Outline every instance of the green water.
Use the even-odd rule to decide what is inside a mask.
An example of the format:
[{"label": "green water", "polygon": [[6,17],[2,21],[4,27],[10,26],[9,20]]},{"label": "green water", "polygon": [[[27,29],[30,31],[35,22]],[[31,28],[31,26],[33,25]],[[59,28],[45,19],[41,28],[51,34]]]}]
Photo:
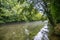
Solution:
[{"label": "green water", "polygon": [[[25,40],[30,39],[28,40],[33,40],[34,36],[38,33],[43,26],[43,22],[39,21],[35,21],[37,22],[31,22],[27,23],[29,22],[25,23],[17,23],[9,24],[1,25],[0,28],[0,40]],[[25,29],[27,29],[29,34],[27,36]]]}]

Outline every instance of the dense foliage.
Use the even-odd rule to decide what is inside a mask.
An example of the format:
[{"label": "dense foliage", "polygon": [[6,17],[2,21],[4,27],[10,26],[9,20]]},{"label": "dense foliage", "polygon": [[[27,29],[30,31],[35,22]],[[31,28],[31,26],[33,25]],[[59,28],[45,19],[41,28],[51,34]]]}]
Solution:
[{"label": "dense foliage", "polygon": [[53,0],[51,4],[51,12],[54,16],[55,19],[57,23],[60,23],[60,0],[55,1],[57,0]]},{"label": "dense foliage", "polygon": [[24,0],[25,1],[19,0],[3,0],[5,1],[1,0],[0,1],[1,5],[0,3],[0,23],[12,22],[23,21],[32,21],[41,20],[42,15],[35,9],[34,10],[33,4],[29,4],[28,2]]},{"label": "dense foliage", "polygon": [[60,0],[45,0],[46,3],[47,1],[49,8],[50,12],[52,15],[52,16],[56,23],[60,23]]}]

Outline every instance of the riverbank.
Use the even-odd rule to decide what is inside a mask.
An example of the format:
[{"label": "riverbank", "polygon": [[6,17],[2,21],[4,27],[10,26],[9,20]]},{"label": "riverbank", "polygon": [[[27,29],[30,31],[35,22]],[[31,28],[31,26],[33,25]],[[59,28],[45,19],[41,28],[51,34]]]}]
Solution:
[{"label": "riverbank", "polygon": [[53,30],[52,28],[50,32],[52,32],[52,33],[49,38],[51,39],[49,40],[60,40],[60,22],[58,25],[57,23],[55,27],[54,28],[54,32],[51,31]]}]

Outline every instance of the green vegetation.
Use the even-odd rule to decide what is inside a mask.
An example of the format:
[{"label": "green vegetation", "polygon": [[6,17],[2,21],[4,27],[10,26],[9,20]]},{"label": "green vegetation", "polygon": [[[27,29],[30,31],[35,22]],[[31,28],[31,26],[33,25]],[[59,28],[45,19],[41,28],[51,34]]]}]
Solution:
[{"label": "green vegetation", "polygon": [[[26,0],[25,1],[13,0],[3,0],[5,1],[1,0],[0,1],[1,5],[0,3],[0,23],[15,22],[21,21],[19,22],[25,21],[23,22],[30,21],[36,21],[41,20],[42,16],[35,8],[34,10],[33,4],[29,4]],[[43,19],[44,19],[44,18],[43,17]]]},{"label": "green vegetation", "polygon": [[[56,24],[60,23],[60,0],[45,0],[46,4],[47,2],[48,10],[49,10],[51,15],[48,16],[51,16],[52,14],[52,18],[54,19],[54,22],[58,23]],[[48,13],[47,12],[47,14],[48,14]]]},{"label": "green vegetation", "polygon": [[60,9],[59,6],[60,8],[60,4],[59,0],[55,1],[57,0],[51,0],[50,5],[50,7],[51,13],[56,23],[60,23]]},{"label": "green vegetation", "polygon": [[[35,22],[35,24],[34,23],[32,23],[28,25],[28,24],[25,25],[24,23],[22,23],[22,25],[16,22],[30,22],[30,21],[40,21],[40,20],[45,20],[48,19],[40,13],[34,8],[33,3],[30,4],[30,3],[27,2],[26,0],[0,0],[0,24],[2,24],[2,26],[0,25],[0,40],[27,40],[27,39],[33,40],[34,35],[35,36],[40,30],[42,28],[43,25],[42,24],[40,25],[40,22],[38,24]],[[29,30],[29,35],[26,34],[25,29],[28,29]],[[13,23],[13,24],[9,24],[9,23]],[[8,23],[8,24],[5,24],[5,23]],[[15,23],[12,22],[15,22]],[[4,24],[1,23],[4,23]],[[16,23],[16,24],[15,23]],[[5,25],[4,24],[5,24]],[[33,30],[34,29],[34,30]]]},{"label": "green vegetation", "polygon": [[[52,32],[52,34],[55,34],[55,35],[52,35],[52,36],[50,35],[53,38],[53,37],[55,38],[54,36],[56,35],[60,35],[60,26],[59,25],[60,25],[60,0],[44,0],[44,2],[46,2],[47,3],[46,6],[44,8],[45,9],[45,13],[46,13],[47,17],[42,16],[43,15],[38,12],[34,7],[33,5],[33,3],[30,4],[30,3],[27,2],[26,0],[0,0],[0,23],[10,23],[10,22],[30,22],[30,21],[39,21],[39,20],[44,20],[47,19],[48,16],[48,17],[50,24],[52,24],[52,27],[50,27],[50,30]],[[30,33],[29,36],[25,37],[26,35],[24,34],[24,27],[21,26],[21,27],[20,26],[17,27],[15,24],[16,27],[10,26],[9,27],[0,27],[0,40],[25,40],[26,38],[29,37],[31,40],[33,39],[32,37],[38,32],[39,29],[41,28],[41,25],[37,26],[37,28],[34,30],[32,29],[33,27],[32,28],[27,28],[30,29],[31,32]],[[60,39],[56,39],[56,40],[60,40]],[[33,30],[32,32],[31,30]],[[21,32],[19,32],[20,30]],[[20,35],[19,33],[21,33]],[[16,35],[15,32],[16,32]],[[4,30],[4,29],[6,29]],[[7,30],[9,30],[7,31]],[[46,10],[47,9],[47,10]],[[7,26],[8,26],[8,25]],[[50,25],[51,26],[51,25]],[[12,31],[13,30],[13,31]],[[21,30],[22,30],[22,31]],[[54,32],[53,32],[54,31]],[[22,33],[21,32],[22,32]],[[23,36],[24,35],[24,36]],[[20,36],[21,36],[21,37]],[[31,39],[32,38],[32,39]],[[52,40],[52,39],[51,39]],[[55,39],[54,39],[55,40]]]}]

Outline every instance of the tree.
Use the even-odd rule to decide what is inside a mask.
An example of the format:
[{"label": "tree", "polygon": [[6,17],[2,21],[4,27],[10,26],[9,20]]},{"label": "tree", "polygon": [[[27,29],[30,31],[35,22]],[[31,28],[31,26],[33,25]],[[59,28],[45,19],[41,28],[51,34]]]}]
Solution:
[{"label": "tree", "polygon": [[[17,22],[17,21],[20,21],[21,22],[21,21],[36,21],[36,20],[41,20],[41,18],[38,18],[42,16],[39,13],[36,9],[34,9],[34,6],[33,3],[30,4],[30,3],[28,3],[26,0],[4,0],[4,1],[3,0],[0,0],[1,5],[0,5],[0,9],[1,11],[0,11],[0,24],[1,22],[6,23],[6,22]],[[37,14],[39,17],[36,16]],[[37,18],[35,19],[35,18]],[[36,17],[35,17],[36,16]],[[32,18],[33,17],[33,18]]]},{"label": "tree", "polygon": [[[49,18],[53,18],[53,20],[57,24],[57,23],[60,23],[60,9],[59,9],[60,5],[59,5],[60,4],[60,0],[57,0],[57,1],[56,0],[44,0],[46,4],[47,3],[48,9],[50,11],[50,14],[49,15],[51,16],[52,15],[52,17]],[[50,15],[50,14],[52,14]],[[47,13],[48,14],[48,13]],[[55,20],[55,21],[54,20]]]}]

